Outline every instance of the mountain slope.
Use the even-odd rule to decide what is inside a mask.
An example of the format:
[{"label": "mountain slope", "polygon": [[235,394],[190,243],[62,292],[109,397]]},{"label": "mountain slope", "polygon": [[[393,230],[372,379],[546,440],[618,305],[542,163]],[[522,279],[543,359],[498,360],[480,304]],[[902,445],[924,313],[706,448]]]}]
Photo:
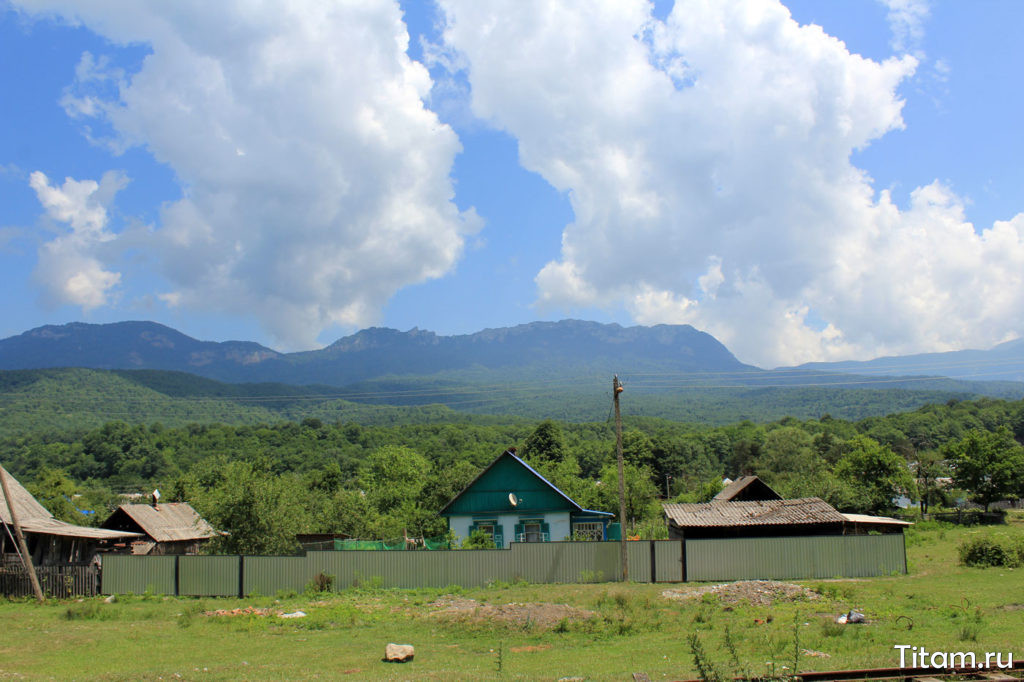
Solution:
[{"label": "mountain slope", "polygon": [[865,361],[819,362],[800,365],[797,369],[893,376],[926,375],[986,381],[1005,381],[1024,382],[1024,339],[1015,339],[998,345],[989,350],[968,350],[883,357]]},{"label": "mountain slope", "polygon": [[716,339],[687,325],[625,328],[615,325],[569,320],[555,323],[536,323],[449,337],[415,329],[408,332],[376,328],[364,330],[317,351],[283,354],[253,343],[231,341],[220,343],[198,341],[167,327],[152,322],[127,322],[105,325],[76,323],[38,328],[0,341],[0,369],[23,369],[53,367],[84,367],[102,369],[156,369],[182,371],[222,381],[344,385],[390,375],[434,375],[440,372],[509,372],[542,374],[554,370],[567,377],[596,371],[610,373],[621,367],[666,372],[740,370],[758,371],[740,362]]}]

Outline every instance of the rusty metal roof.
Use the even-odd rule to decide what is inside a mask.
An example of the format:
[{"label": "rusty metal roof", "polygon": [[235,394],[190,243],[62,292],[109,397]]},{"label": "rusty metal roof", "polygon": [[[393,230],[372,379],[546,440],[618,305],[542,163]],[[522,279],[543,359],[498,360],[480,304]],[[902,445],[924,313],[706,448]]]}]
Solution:
[{"label": "rusty metal roof", "polygon": [[[19,524],[24,532],[92,539],[118,539],[140,537],[137,533],[79,526],[58,520],[44,507],[12,476],[0,466],[0,475],[5,476]],[[3,493],[0,487],[0,521],[9,526],[12,522]]]},{"label": "rusty metal roof", "polygon": [[188,503],[180,502],[178,503],[161,503],[155,507],[149,504],[131,504],[121,505],[118,509],[134,521],[145,533],[158,542],[167,542],[206,539],[215,536],[216,532]]},{"label": "rusty metal roof", "polygon": [[668,504],[663,505],[665,515],[672,524],[678,527],[729,527],[738,526],[842,523],[847,519],[821,498],[800,498],[785,500],[744,501],[713,501],[708,503]]}]

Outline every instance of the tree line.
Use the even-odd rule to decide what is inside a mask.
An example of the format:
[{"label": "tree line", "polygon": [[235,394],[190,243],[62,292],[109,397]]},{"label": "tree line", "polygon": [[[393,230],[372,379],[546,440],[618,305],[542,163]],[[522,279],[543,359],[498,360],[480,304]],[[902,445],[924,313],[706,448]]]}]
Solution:
[{"label": "tree line", "polygon": [[[216,551],[274,554],[295,550],[295,533],[334,532],[368,539],[443,535],[447,524],[436,512],[505,448],[515,444],[526,461],[585,508],[613,511],[618,509],[613,427],[608,423],[539,422],[366,425],[309,418],[299,422],[249,425],[200,424],[172,427],[111,422],[77,436],[34,435],[8,439],[1,444],[3,462],[58,517],[80,524],[100,523],[126,492],[146,492],[158,486],[166,499],[188,501],[218,529],[229,531],[211,546]],[[986,399],[930,405],[913,411],[853,422],[828,416],[806,420],[787,418],[762,425],[747,420],[720,427],[643,417],[626,417],[623,444],[629,520],[643,533],[658,533],[661,501],[706,501],[720,489],[723,476],[759,475],[785,497],[820,496],[842,512],[888,513],[900,493],[938,506],[965,497],[985,507],[998,499],[1024,495],[1024,402]],[[941,480],[952,477],[952,489]]]}]

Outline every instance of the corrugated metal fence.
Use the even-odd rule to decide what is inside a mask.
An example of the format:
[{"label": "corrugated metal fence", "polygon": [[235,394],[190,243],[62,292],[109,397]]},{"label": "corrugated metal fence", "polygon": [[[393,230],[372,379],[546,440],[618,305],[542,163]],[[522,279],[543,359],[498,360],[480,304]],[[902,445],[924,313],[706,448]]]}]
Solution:
[{"label": "corrugated metal fence", "polygon": [[878,576],[906,572],[905,537],[901,534],[872,535],[754,538],[687,540],[685,550],[685,578],[690,581],[735,580],[763,578],[768,579],[793,579]]},{"label": "corrugated metal fence", "polygon": [[[238,556],[183,556],[141,557],[111,554],[104,558],[102,588],[103,593],[157,593],[200,596],[240,596],[253,593],[274,594],[281,590],[301,591],[319,574],[333,576],[333,590],[362,585],[390,588],[443,587],[450,585],[474,587],[496,582],[566,583],[615,581],[620,578],[618,542],[554,542],[550,543],[513,543],[509,549],[496,550],[418,551],[312,551],[297,557]],[[685,580],[701,580],[885,575],[893,571],[906,571],[902,535],[804,538],[768,538],[745,540],[695,540],[683,541],[641,541],[628,543],[630,580],[638,582],[679,582]]]}]

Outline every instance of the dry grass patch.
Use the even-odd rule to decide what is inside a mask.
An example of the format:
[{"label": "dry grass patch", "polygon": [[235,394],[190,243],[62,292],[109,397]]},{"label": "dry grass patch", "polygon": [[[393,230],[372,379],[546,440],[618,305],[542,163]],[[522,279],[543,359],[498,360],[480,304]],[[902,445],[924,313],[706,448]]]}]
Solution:
[{"label": "dry grass patch", "polygon": [[802,600],[815,600],[820,598],[820,594],[808,588],[796,584],[775,581],[760,580],[756,581],[743,581],[714,585],[706,585],[698,587],[666,590],[661,593],[663,597],[676,600],[686,600],[705,597],[703,595],[713,595],[718,597],[723,604],[738,604],[744,602],[757,606],[769,606],[776,602],[788,602]]},{"label": "dry grass patch", "polygon": [[459,597],[443,597],[428,604],[428,607],[437,609],[429,613],[429,617],[455,622],[476,624],[491,623],[546,630],[566,622],[581,622],[596,617],[598,613],[564,604],[542,603],[518,603],[496,604],[482,603],[474,599]]}]

